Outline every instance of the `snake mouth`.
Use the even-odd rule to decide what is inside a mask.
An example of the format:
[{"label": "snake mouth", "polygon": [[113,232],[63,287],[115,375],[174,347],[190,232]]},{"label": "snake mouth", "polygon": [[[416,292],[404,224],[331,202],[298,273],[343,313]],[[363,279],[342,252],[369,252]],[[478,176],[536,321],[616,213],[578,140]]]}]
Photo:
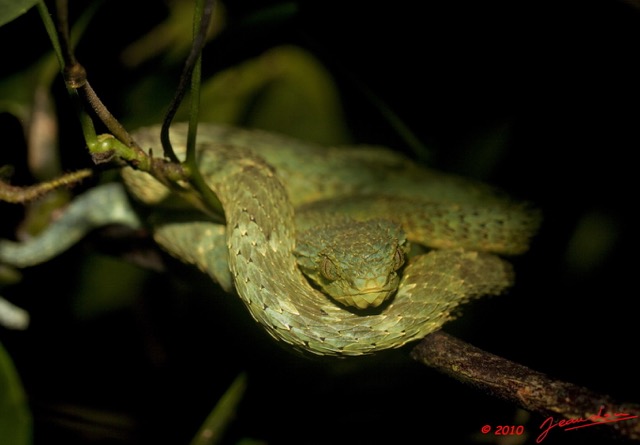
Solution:
[{"label": "snake mouth", "polygon": [[396,293],[399,282],[399,277],[395,274],[390,274],[386,276],[379,276],[353,279],[349,280],[339,280],[318,284],[320,289],[328,296],[342,305],[358,310],[357,311],[377,308],[390,299]]},{"label": "snake mouth", "polygon": [[376,308],[389,299],[394,294],[398,287],[399,279],[394,273],[392,275],[385,277],[370,278],[354,282],[348,298],[353,302],[349,305],[362,309]]},{"label": "snake mouth", "polygon": [[397,288],[397,281],[391,281],[380,285],[380,283],[367,283],[367,285],[352,288],[348,295],[344,295],[341,300],[346,304],[361,309],[376,308],[393,296]]},{"label": "snake mouth", "polygon": [[386,289],[387,290],[369,290],[365,292],[361,292],[358,294],[353,296],[354,305],[360,309],[374,308],[379,306],[390,297],[394,293],[390,290]]}]

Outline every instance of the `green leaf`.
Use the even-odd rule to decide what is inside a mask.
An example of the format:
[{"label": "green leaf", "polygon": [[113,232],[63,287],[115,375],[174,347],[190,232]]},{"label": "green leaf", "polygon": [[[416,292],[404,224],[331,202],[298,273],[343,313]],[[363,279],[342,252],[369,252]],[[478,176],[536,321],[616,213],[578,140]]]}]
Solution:
[{"label": "green leaf", "polygon": [[0,437],[3,443],[15,445],[27,445],[31,443],[31,429],[32,421],[21,382],[12,361],[7,352],[0,343]]},{"label": "green leaf", "polygon": [[246,375],[243,373],[238,375],[220,399],[208,416],[193,439],[190,445],[215,445],[221,442],[224,432],[233,419],[237,410],[238,406],[244,395],[247,386],[246,379]]},{"label": "green leaf", "polygon": [[25,13],[33,6],[39,1],[37,0],[0,0],[0,26],[1,26],[13,20],[21,15]]}]

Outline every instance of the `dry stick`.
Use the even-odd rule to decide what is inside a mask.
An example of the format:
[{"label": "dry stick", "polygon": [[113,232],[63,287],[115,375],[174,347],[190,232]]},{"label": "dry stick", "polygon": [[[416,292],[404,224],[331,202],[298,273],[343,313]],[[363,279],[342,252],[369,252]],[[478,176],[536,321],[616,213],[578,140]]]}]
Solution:
[{"label": "dry stick", "polygon": [[[640,441],[640,404],[619,402],[606,395],[596,393],[586,388],[567,382],[555,380],[544,374],[484,351],[447,334],[442,331],[438,331],[424,338],[411,352],[412,358],[449,376],[499,398],[518,405],[528,411],[547,417],[546,424],[541,425],[541,432],[559,421],[573,419],[566,427],[584,425],[591,422],[589,417],[600,413],[602,417],[590,419],[596,421],[610,420],[606,423],[599,424],[598,428],[610,428],[610,435],[629,440]],[[628,413],[627,421],[620,416],[617,421],[612,421],[615,413]],[[565,423],[558,425],[554,429],[564,429]]]}]

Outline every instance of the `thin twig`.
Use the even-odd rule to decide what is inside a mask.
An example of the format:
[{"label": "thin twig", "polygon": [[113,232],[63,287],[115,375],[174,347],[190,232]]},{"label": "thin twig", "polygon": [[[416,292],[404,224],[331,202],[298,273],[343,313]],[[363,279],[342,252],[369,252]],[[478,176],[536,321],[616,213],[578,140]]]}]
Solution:
[{"label": "thin twig", "polygon": [[86,79],[85,81],[78,89],[84,97],[85,101],[89,104],[96,114],[114,136],[128,147],[132,148],[134,150],[142,153],[143,151],[134,140],[124,127],[110,112],[97,95]]},{"label": "thin twig", "polygon": [[79,182],[83,179],[92,175],[92,170],[84,169],[78,171],[66,174],[50,181],[44,182],[29,186],[13,186],[0,180],[0,201],[15,203],[26,203],[42,196],[52,190],[63,186],[67,186],[75,184]]}]

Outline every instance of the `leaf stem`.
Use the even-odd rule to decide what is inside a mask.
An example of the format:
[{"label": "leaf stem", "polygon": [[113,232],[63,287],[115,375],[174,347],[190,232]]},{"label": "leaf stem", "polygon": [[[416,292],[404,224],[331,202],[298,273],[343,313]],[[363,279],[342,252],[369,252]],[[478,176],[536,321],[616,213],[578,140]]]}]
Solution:
[{"label": "leaf stem", "polygon": [[192,185],[201,195],[206,205],[212,210],[218,214],[223,215],[222,206],[218,198],[211,190],[202,176],[198,167],[196,155],[196,143],[200,104],[201,66],[202,68],[202,49],[206,40],[206,36],[214,6],[214,0],[197,0],[194,13],[193,47],[199,47],[198,56],[195,61],[191,75],[191,83],[190,106],[189,121],[186,157],[185,164],[189,170]]},{"label": "leaf stem", "polygon": [[64,66],[64,58],[62,54],[62,50],[57,36],[56,27],[46,6],[43,0],[41,0],[36,5],[42,21],[46,31],[52,44],[53,49],[56,56],[58,60],[60,68]]}]

